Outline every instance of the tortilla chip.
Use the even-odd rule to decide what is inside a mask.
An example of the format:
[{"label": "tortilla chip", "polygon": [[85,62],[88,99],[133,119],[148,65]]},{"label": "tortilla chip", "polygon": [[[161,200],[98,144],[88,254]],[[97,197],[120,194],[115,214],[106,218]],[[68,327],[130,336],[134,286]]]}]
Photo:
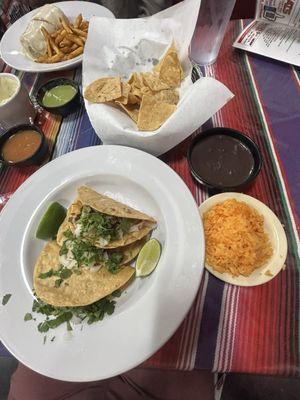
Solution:
[{"label": "tortilla chip", "polygon": [[114,100],[122,96],[122,90],[121,81],[120,77],[112,77],[108,78],[102,78],[95,81],[88,85],[84,93],[84,97],[89,101],[95,103],[102,103]]},{"label": "tortilla chip", "polygon": [[57,288],[54,285],[57,278],[55,276],[45,279],[40,279],[38,274],[47,272],[51,269],[58,270],[60,266],[59,259],[59,247],[56,242],[48,242],[42,251],[35,266],[34,275],[34,287],[37,297],[49,304],[60,307],[64,307],[83,306],[94,303],[102,298],[107,296],[123,286],[128,282],[135,272],[134,268],[127,266],[122,267],[118,273],[114,274],[108,272],[106,268],[102,267],[99,271],[94,272],[87,268],[81,268],[81,275],[73,274]]},{"label": "tortilla chip", "polygon": [[137,104],[129,104],[125,105],[118,101],[115,102],[123,109],[121,110],[123,110],[127,113],[134,122],[137,123],[138,119],[139,111],[139,105]]},{"label": "tortilla chip", "polygon": [[142,77],[140,73],[133,72],[130,76],[127,82],[131,87],[140,88],[144,86]]},{"label": "tortilla chip", "polygon": [[144,86],[141,89],[141,93],[142,97],[145,95],[149,95],[151,96],[155,94],[156,93],[149,88],[150,87]]},{"label": "tortilla chip", "polygon": [[156,101],[155,97],[151,96],[143,96],[137,124],[139,130],[146,131],[153,131],[157,129],[169,118],[171,114],[175,111],[176,107],[175,105]]},{"label": "tortilla chip", "polygon": [[163,58],[155,67],[154,70],[158,75],[160,80],[167,84],[170,88],[174,88],[179,86],[184,76],[182,68],[179,60],[177,51],[173,42],[172,44]]},{"label": "tortilla chip", "polygon": [[142,94],[141,89],[143,86],[143,82],[142,78],[140,74],[135,72],[131,74],[127,82],[130,86],[130,92],[129,97],[132,96],[131,99],[131,104],[140,104],[142,98]]},{"label": "tortilla chip", "polygon": [[131,86],[127,83],[121,82],[121,88],[122,96],[119,98],[115,99],[115,103],[116,102],[126,105],[128,103],[129,97],[129,93],[131,89]]},{"label": "tortilla chip", "polygon": [[128,95],[128,104],[138,104],[138,106],[141,102],[141,97],[139,97],[130,92]]},{"label": "tortilla chip", "polygon": [[[169,89],[169,87],[166,83],[161,80],[158,73],[152,72],[141,73],[142,76],[144,85],[148,87],[151,91],[158,91],[162,90]],[[147,94],[149,93],[144,93]]]},{"label": "tortilla chip", "polygon": [[154,97],[156,101],[165,103],[174,104],[176,105],[178,103],[179,99],[179,95],[177,90],[173,89],[166,89],[168,90],[163,90],[154,94],[153,97]]},{"label": "tortilla chip", "polygon": [[152,231],[156,225],[156,221],[151,217],[130,207],[116,201],[104,195],[98,193],[86,186],[83,186],[78,189],[78,199],[68,208],[67,215],[60,227],[57,234],[57,242],[61,247],[65,239],[64,232],[70,229],[74,234],[75,230],[75,222],[77,217],[81,214],[81,210],[84,204],[91,207],[91,208],[104,214],[125,218],[137,219],[141,221],[141,223],[138,230],[133,232],[129,232],[120,239],[113,240],[106,245],[102,245],[98,242],[93,242],[93,245],[99,248],[111,249],[128,245],[137,241],[145,237],[148,233]]}]

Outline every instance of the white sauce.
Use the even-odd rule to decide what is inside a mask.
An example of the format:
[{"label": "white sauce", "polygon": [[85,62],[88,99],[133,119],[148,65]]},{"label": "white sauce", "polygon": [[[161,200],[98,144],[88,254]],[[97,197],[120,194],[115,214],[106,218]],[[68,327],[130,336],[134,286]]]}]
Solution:
[{"label": "white sauce", "polygon": [[8,102],[13,96],[17,91],[19,86],[18,82],[14,79],[7,76],[0,76],[0,106],[1,106]]}]

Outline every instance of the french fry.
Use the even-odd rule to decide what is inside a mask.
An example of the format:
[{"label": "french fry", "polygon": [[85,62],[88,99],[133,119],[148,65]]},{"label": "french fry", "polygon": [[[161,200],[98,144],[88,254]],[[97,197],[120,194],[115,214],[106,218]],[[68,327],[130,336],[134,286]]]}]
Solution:
[{"label": "french fry", "polygon": [[53,55],[50,41],[50,36],[47,30],[43,27],[41,29],[43,35],[46,42],[47,48],[47,54],[50,58]]},{"label": "french fry", "polygon": [[61,52],[59,48],[55,43],[53,39],[50,37],[49,38],[50,44],[52,48],[56,54],[61,54]]},{"label": "french fry", "polygon": [[73,42],[65,38],[60,42],[59,47],[62,48],[66,46],[71,46]]},{"label": "french fry", "polygon": [[54,41],[55,41],[55,44],[59,46],[59,45],[63,40],[66,37],[67,33],[64,29],[63,29],[61,33],[58,35],[57,36]]},{"label": "french fry", "polygon": [[54,63],[59,62],[64,60],[64,56],[61,52],[60,54],[57,54],[49,58],[47,62],[52,63]]},{"label": "french fry", "polygon": [[48,37],[44,40],[46,40],[47,48],[47,54],[50,58],[53,54],[50,41]]},{"label": "french fry", "polygon": [[76,50],[79,46],[78,45],[74,43],[71,47],[71,51],[72,51]]},{"label": "french fry", "polygon": [[45,55],[41,56],[34,60],[39,63],[45,63],[49,61],[46,61],[50,58],[49,57],[48,55]]},{"label": "french fry", "polygon": [[71,27],[72,31],[76,34],[82,37],[87,38],[87,32],[83,31],[80,29],[75,28]]},{"label": "french fry", "polygon": [[61,22],[63,27],[66,31],[68,33],[72,34],[72,30],[71,29],[64,19],[60,19],[60,23]]},{"label": "french fry", "polygon": [[82,21],[82,22],[79,28],[82,30],[88,29],[89,23],[88,21]]},{"label": "french fry", "polygon": [[81,24],[83,19],[82,14],[79,14],[76,18],[74,23],[74,27],[77,28],[79,28]]},{"label": "french fry", "polygon": [[78,37],[73,34],[71,35],[67,35],[66,38],[72,42],[77,44],[79,46],[83,46],[84,44],[84,43],[83,39]]},{"label": "french fry", "polygon": [[83,47],[78,47],[77,49],[73,51],[66,57],[67,59],[68,60],[73,58],[83,53]]},{"label": "french fry", "polygon": [[87,33],[89,25],[88,21],[83,20],[82,14],[79,14],[76,18],[73,24],[64,19],[60,19],[61,27],[51,34],[43,27],[41,28],[47,47],[47,51],[45,55],[39,57],[34,61],[42,63],[54,63],[72,59],[83,53],[84,47],[87,37]]},{"label": "french fry", "polygon": [[66,47],[63,47],[60,49],[62,53],[67,54],[67,55],[71,53],[74,49],[71,48],[73,47],[68,46],[64,46]]}]

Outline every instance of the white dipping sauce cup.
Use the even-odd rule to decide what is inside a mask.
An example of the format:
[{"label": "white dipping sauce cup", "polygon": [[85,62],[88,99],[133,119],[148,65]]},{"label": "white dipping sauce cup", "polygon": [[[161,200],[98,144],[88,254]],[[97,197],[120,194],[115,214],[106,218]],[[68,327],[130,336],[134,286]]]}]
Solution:
[{"label": "white dipping sauce cup", "polygon": [[0,73],[0,82],[3,78],[4,80],[11,79],[16,82],[15,89],[7,100],[4,104],[0,105],[0,132],[6,130],[12,126],[24,123],[33,123],[36,113],[36,111],[30,99],[27,91],[17,76],[9,73]]}]

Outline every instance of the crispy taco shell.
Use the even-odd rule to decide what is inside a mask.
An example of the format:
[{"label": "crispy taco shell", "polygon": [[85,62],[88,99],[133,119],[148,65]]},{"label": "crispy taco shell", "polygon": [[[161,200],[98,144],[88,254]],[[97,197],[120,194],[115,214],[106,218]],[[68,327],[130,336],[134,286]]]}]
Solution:
[{"label": "crispy taco shell", "polygon": [[39,274],[47,272],[51,269],[55,270],[59,270],[59,250],[60,248],[56,242],[52,241],[47,243],[40,255],[36,263],[34,273],[34,287],[37,297],[49,304],[59,307],[68,307],[83,306],[91,304],[112,293],[126,284],[131,279],[135,272],[134,268],[127,266],[123,266],[118,273],[114,274],[108,272],[106,268],[102,267],[99,271],[95,272],[87,268],[82,268],[80,276],[74,273],[57,288],[55,286],[56,276],[44,279],[39,278]]},{"label": "crispy taco shell", "polygon": [[93,245],[99,248],[111,249],[128,245],[137,241],[145,237],[156,225],[156,221],[151,217],[126,205],[123,204],[97,192],[85,186],[83,186],[78,189],[78,198],[69,208],[65,219],[59,229],[57,236],[57,243],[61,246],[65,239],[64,232],[70,229],[74,234],[75,228],[75,223],[76,219],[81,213],[82,208],[84,205],[89,206],[93,209],[107,215],[124,218],[140,220],[139,229],[135,231],[124,234],[122,238],[110,241],[109,243],[104,245],[98,242],[93,242]]}]

